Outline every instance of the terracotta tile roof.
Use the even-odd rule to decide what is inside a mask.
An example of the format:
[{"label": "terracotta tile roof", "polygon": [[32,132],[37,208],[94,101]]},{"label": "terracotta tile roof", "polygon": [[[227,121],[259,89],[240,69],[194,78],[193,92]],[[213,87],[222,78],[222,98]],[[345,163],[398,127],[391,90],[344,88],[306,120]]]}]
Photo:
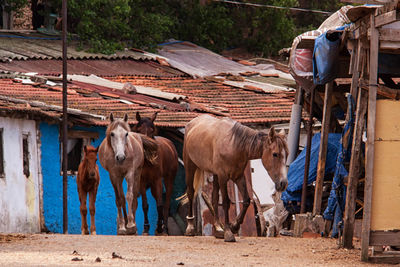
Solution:
[{"label": "terracotta tile roof", "polygon": [[[137,110],[146,116],[150,115],[157,111],[159,112],[156,123],[159,127],[183,127],[185,123],[198,115],[196,112],[183,112],[164,110],[134,103],[128,104],[123,102],[119,99],[111,98],[104,98],[94,92],[89,88],[75,86],[68,90],[68,107],[72,109],[96,115],[108,116],[112,111],[116,117],[121,117],[127,112],[130,119],[130,123],[135,123],[135,114]],[[62,107],[62,93],[59,88],[43,87],[38,87],[28,84],[18,83],[11,79],[0,79],[0,107],[1,112],[23,111],[30,113],[35,113],[56,119],[60,119],[62,115],[59,109],[55,109],[50,106]],[[96,118],[90,118],[90,116],[85,116],[86,123],[97,125],[107,125],[108,121],[101,120]],[[19,103],[14,101],[23,99],[27,103]],[[42,106],[44,104],[51,107]],[[77,116],[71,116],[72,119]]]},{"label": "terracotta tile roof", "polygon": [[170,78],[166,77],[156,78],[152,77],[122,76],[117,77],[109,77],[108,79],[119,82],[129,82],[135,85],[150,86],[166,92],[181,94],[187,96],[189,100],[189,105],[195,106],[198,104],[226,115],[245,124],[290,122],[291,106],[293,104],[295,92],[285,91],[270,93],[256,92],[228,86],[220,83],[208,81],[201,79],[196,79],[181,77],[174,77]]},{"label": "terracotta tile roof", "polygon": [[[135,85],[149,86],[166,92],[182,94],[188,97],[187,102],[177,103],[139,94],[133,95],[105,87],[76,82],[69,84],[68,97],[68,106],[71,110],[71,120],[97,125],[107,125],[108,121],[99,119],[99,116],[107,117],[112,111],[116,117],[121,117],[127,112],[131,123],[135,123],[135,114],[137,110],[145,116],[149,116],[158,110],[156,125],[160,127],[184,127],[186,123],[201,113],[207,112],[215,115],[228,116],[244,124],[287,123],[290,119],[291,106],[294,98],[294,92],[285,91],[272,93],[257,92],[250,90],[245,90],[202,79],[195,79],[184,77],[163,77],[119,76],[107,78],[111,80],[121,82],[129,82]],[[62,96],[62,89],[58,87],[51,87],[39,84],[23,84],[12,79],[0,79],[0,112],[24,111],[30,113],[37,113],[57,120],[61,118]],[[21,103],[15,100],[26,101]]]}]

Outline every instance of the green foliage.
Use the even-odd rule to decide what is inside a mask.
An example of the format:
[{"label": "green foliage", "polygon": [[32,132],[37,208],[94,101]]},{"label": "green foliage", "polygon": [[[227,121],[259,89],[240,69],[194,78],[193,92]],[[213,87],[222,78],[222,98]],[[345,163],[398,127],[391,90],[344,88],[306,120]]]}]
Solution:
[{"label": "green foliage", "polygon": [[0,3],[5,6],[4,7],[5,11],[9,12],[12,11],[17,11],[24,7],[28,4],[28,0],[2,0]]},{"label": "green foliage", "polygon": [[[153,51],[159,43],[171,38],[189,41],[217,52],[234,47],[242,47],[257,54],[267,56],[275,54],[280,48],[289,46],[296,35],[311,28],[316,28],[327,17],[322,15],[300,12],[293,12],[286,9],[274,9],[270,8],[228,4],[219,2],[209,1],[202,5],[199,0],[68,0],[68,22],[69,32],[79,35],[81,42],[79,49],[87,49],[92,52],[98,52],[109,54],[125,47],[133,47]],[[340,6],[339,0],[330,1],[308,0],[252,0],[248,2],[287,7],[299,7],[331,11],[336,11]],[[46,2],[52,6],[53,10],[60,13],[62,0],[47,0]],[[13,0],[13,2],[23,2],[28,0]]]}]

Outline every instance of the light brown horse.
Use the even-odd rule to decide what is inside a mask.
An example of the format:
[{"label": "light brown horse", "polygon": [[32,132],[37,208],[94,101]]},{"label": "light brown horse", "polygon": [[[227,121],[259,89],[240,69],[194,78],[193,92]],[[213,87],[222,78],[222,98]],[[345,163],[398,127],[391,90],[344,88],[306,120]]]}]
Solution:
[{"label": "light brown horse", "polygon": [[[226,242],[235,242],[233,233],[237,233],[243,220],[250,201],[244,177],[244,172],[247,162],[252,159],[262,159],[262,163],[274,182],[277,191],[284,191],[287,185],[287,172],[285,164],[288,151],[284,134],[276,134],[274,128],[270,129],[269,134],[254,130],[228,118],[219,119],[208,115],[201,115],[188,123],[185,128],[185,133],[183,153],[186,175],[187,193],[189,201],[186,235],[190,236],[194,235],[193,199],[203,182],[205,172],[214,174],[212,200],[215,213],[214,221],[215,235],[218,239],[224,237]],[[229,179],[236,183],[243,198],[243,208],[233,223],[229,225],[229,212],[230,202],[227,190],[227,183]],[[220,223],[218,215],[218,206],[219,190],[221,190],[225,219],[225,227]]]},{"label": "light brown horse", "polygon": [[[141,117],[138,111],[136,117],[138,124],[134,126],[134,131],[144,134],[155,140],[158,145],[157,158],[157,162],[152,166],[145,164],[142,170],[140,189],[140,193],[142,196],[142,206],[144,214],[144,229],[143,234],[148,234],[149,230],[148,211],[148,204],[146,194],[146,189],[150,187],[151,188],[151,192],[156,201],[157,205],[158,218],[157,227],[157,233],[168,233],[168,220],[171,197],[175,178],[178,168],[178,157],[176,149],[173,143],[169,139],[159,136],[155,136],[155,127],[154,122],[158,113],[154,113],[151,118],[147,117]],[[162,178],[163,178],[166,191],[166,195],[165,202],[162,201]]]},{"label": "light brown horse", "polygon": [[[117,219],[118,227],[117,234],[121,235],[128,234],[135,234],[137,230],[135,219],[135,214],[137,207],[137,199],[139,192],[140,180],[142,168],[145,161],[148,164],[154,164],[157,156],[157,144],[150,138],[141,134],[130,132],[130,128],[128,122],[128,117],[126,113],[123,120],[117,119],[116,121],[111,113],[110,118],[110,123],[106,131],[106,137],[101,144],[99,150],[99,157],[101,165],[109,172],[111,182],[113,186],[115,194],[118,213]],[[124,194],[122,184],[125,176],[127,185],[126,199],[128,203],[128,214],[126,214],[126,207]]]},{"label": "light brown horse", "polygon": [[78,168],[77,181],[77,186],[80,203],[81,223],[81,231],[82,235],[89,234],[87,222],[87,196],[89,193],[89,208],[91,220],[90,232],[92,235],[96,235],[95,218],[95,205],[97,193],[98,188],[100,180],[99,171],[97,164],[96,165],[98,148],[93,147],[84,145],[84,156]]}]

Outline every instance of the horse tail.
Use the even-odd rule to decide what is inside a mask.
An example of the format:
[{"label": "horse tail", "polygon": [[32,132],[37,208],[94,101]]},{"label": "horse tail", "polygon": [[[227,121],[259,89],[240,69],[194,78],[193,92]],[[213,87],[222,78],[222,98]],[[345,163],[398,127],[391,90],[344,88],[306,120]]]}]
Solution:
[{"label": "horse tail", "polygon": [[195,172],[193,183],[194,191],[194,197],[196,197],[199,191],[202,187],[204,183],[204,171],[198,168],[197,168]]},{"label": "horse tail", "polygon": [[[193,181],[194,193],[194,198],[197,196],[199,191],[202,187],[204,183],[204,171],[198,168],[195,172],[195,173]],[[188,203],[188,199],[187,190],[183,195],[176,198],[177,199],[174,199],[178,201],[180,205],[186,205],[184,204]]]},{"label": "horse tail", "polygon": [[152,165],[156,164],[156,163],[158,156],[158,145],[155,140],[151,139],[151,138],[141,134],[140,135],[143,144],[143,148],[144,158],[145,163],[147,163]]}]

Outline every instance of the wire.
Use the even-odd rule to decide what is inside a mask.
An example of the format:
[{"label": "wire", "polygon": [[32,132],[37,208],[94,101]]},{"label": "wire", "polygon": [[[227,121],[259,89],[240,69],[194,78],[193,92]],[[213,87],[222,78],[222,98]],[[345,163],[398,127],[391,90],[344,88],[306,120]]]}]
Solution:
[{"label": "wire", "polygon": [[215,2],[219,2],[232,4],[245,5],[249,6],[262,7],[278,9],[283,9],[297,11],[306,12],[317,13],[326,15],[330,15],[334,13],[332,12],[330,12],[318,10],[305,9],[301,8],[287,7],[276,6],[263,4],[247,3],[235,1],[225,0],[212,0]]}]

